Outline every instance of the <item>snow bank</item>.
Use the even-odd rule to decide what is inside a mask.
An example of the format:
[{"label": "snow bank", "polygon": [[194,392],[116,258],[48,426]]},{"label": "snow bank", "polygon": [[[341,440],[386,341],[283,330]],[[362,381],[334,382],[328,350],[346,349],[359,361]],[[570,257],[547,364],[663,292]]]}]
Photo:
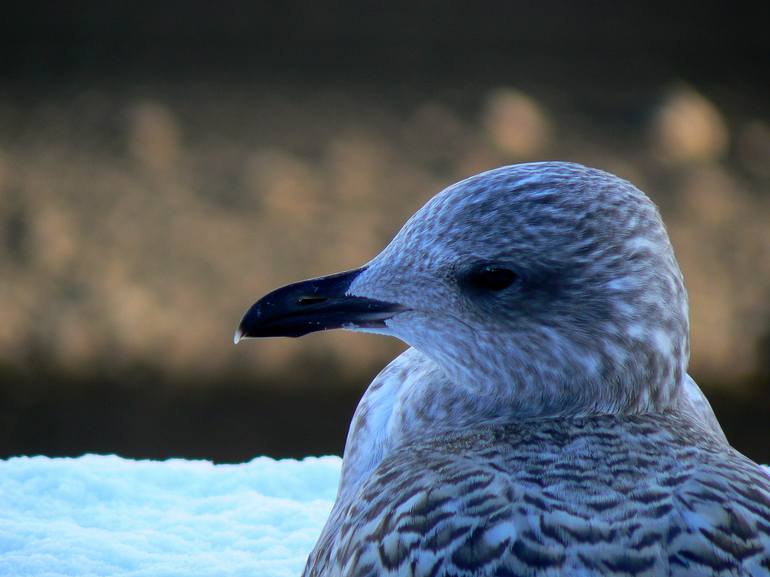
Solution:
[{"label": "snow bank", "polygon": [[215,577],[298,577],[333,503],[341,465],[339,457],[308,458],[301,461],[260,458],[241,465],[215,465],[205,461],[132,461],[113,456],[88,455],[77,459],[16,458],[0,462],[0,576],[5,577]]},{"label": "snow bank", "polygon": [[259,458],[241,465],[215,465],[205,461],[132,461],[113,456],[88,455],[77,459],[15,458],[0,462],[0,576],[71,577],[202,577],[207,576],[298,577],[333,503],[341,465],[339,457],[308,458],[302,461]]}]

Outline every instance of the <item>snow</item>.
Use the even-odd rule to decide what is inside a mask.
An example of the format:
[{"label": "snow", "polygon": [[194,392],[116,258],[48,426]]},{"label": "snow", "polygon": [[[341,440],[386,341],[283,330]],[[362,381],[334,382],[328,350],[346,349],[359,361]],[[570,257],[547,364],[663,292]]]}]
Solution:
[{"label": "snow", "polygon": [[307,458],[301,461],[258,458],[240,465],[215,465],[206,461],[134,461],[112,456],[87,455],[76,459],[53,459],[45,457],[20,457],[0,462],[0,575],[4,577],[209,577],[298,577],[332,506],[341,468],[340,457]]},{"label": "snow", "polygon": [[258,458],[240,465],[215,465],[206,461],[134,461],[112,456],[87,455],[76,459],[21,457],[0,462],[0,576],[70,577],[203,577],[207,576],[298,577],[332,506],[342,463],[339,457],[307,458],[301,461]]}]

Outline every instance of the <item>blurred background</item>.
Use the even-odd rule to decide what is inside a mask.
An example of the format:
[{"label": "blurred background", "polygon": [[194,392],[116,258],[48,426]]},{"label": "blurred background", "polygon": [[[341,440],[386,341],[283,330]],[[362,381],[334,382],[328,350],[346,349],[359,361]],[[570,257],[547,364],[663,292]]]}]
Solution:
[{"label": "blurred background", "polygon": [[770,462],[770,43],[768,6],[747,9],[709,0],[696,3],[606,2],[373,3],[141,2],[32,2],[4,5],[0,28],[0,457],[23,454],[68,455],[96,452],[146,458],[191,457],[237,462],[262,454],[278,457],[339,453],[356,401],[372,377],[404,347],[383,337],[336,332],[292,340],[249,341],[233,347],[231,337],[241,315],[255,299],[281,284],[360,265],[378,253],[409,215],[444,186],[482,170],[525,160],[568,159],[615,172],[644,189],[660,205],[690,290],[692,329],[691,375],[704,387],[733,445],[759,461]]}]

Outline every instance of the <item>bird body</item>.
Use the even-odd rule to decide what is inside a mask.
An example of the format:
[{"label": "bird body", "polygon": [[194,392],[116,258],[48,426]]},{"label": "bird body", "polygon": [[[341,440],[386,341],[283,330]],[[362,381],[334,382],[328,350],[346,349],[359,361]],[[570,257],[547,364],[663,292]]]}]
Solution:
[{"label": "bird body", "polygon": [[385,576],[484,575],[504,576],[525,575],[770,575],[770,480],[750,461],[728,447],[713,432],[670,414],[552,419],[475,429],[425,441],[404,444],[388,455],[332,515],[336,526],[325,534],[310,559],[305,575]]},{"label": "bird body", "polygon": [[381,372],[363,395],[350,426],[337,500],[306,567],[304,577],[429,577],[770,576],[770,477],[762,468],[730,447],[703,393],[686,373],[689,351],[687,292],[666,232],[653,202],[631,184],[605,172],[569,163],[547,162],[504,167],[466,179],[439,193],[409,220],[384,251],[363,268],[279,288],[255,303],[242,320],[235,337],[292,336],[338,327],[396,336],[412,346]]},{"label": "bird body", "polygon": [[692,379],[675,410],[658,414],[539,419],[511,423],[493,421],[476,427],[445,428],[440,434],[425,435],[424,428],[432,421],[399,406],[400,389],[441,390],[443,376],[426,357],[411,348],[391,363],[369,386],[352,420],[337,501],[306,568],[305,577],[333,575],[357,576],[516,575],[688,575],[770,575],[770,479],[758,466],[730,447],[705,398]]}]

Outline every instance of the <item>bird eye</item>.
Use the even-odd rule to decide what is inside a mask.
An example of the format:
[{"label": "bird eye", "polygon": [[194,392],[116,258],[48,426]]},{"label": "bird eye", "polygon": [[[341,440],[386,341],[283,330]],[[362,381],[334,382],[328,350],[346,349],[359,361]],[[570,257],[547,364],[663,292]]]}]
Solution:
[{"label": "bird eye", "polygon": [[515,282],[517,278],[517,274],[512,270],[498,266],[492,265],[487,265],[470,273],[467,277],[466,281],[468,285],[477,290],[490,291],[495,292],[500,291],[508,287]]}]

